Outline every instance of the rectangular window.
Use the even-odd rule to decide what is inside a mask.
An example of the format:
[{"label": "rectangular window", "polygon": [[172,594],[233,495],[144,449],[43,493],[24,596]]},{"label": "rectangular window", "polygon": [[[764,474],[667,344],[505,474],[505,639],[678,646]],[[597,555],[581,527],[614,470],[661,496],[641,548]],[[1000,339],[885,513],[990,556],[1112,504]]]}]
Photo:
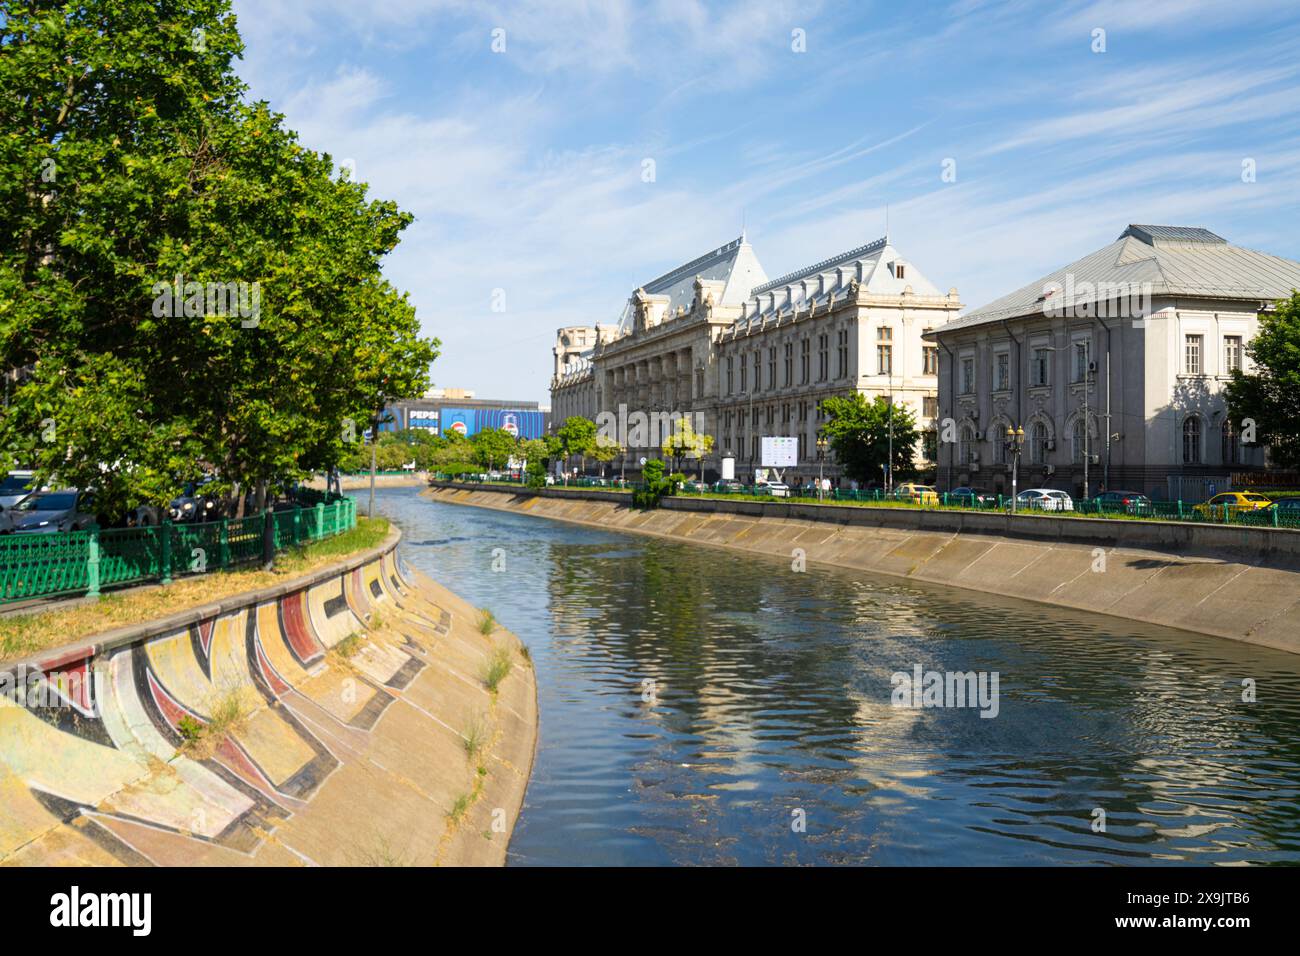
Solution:
[{"label": "rectangular window", "polygon": [[926,346],[923,349],[923,374],[930,375],[938,375],[938,347]]},{"label": "rectangular window", "polygon": [[747,375],[748,364],[741,355],[740,366],[740,391],[742,394],[748,392]]},{"label": "rectangular window", "polygon": [[881,344],[877,346],[878,358],[878,374],[883,375],[892,375],[892,345]]},{"label": "rectangular window", "polygon": [[1203,335],[1185,335],[1185,370],[1187,375],[1199,375],[1203,373]]},{"label": "rectangular window", "polygon": [[1225,346],[1225,360],[1224,364],[1225,372],[1242,369],[1242,338],[1238,336],[1229,336],[1224,338]]},{"label": "rectangular window", "polygon": [[848,369],[848,329],[841,329],[837,335],[837,361],[838,367],[837,378],[844,378],[849,374]]},{"label": "rectangular window", "polygon": [[1005,352],[996,354],[996,365],[995,386],[996,390],[1009,390],[1010,386],[1009,381],[1009,354]]},{"label": "rectangular window", "polygon": [[734,357],[728,357],[726,364],[726,389],[728,394],[734,393]]},{"label": "rectangular window", "polygon": [[961,359],[961,394],[974,394],[975,388],[974,358],[967,358]]},{"label": "rectangular window", "polygon": [[1032,374],[1032,385],[1037,386],[1046,386],[1050,384],[1050,350],[1040,348],[1033,351]]},{"label": "rectangular window", "polygon": [[775,346],[770,346],[768,350],[768,379],[770,388],[775,388],[777,381],[777,350]]},{"label": "rectangular window", "polygon": [[938,400],[936,396],[923,396],[923,417],[930,418],[936,418],[938,415]]},{"label": "rectangular window", "polygon": [[761,352],[755,351],[753,355],[753,364],[754,390],[758,391],[762,389],[761,380]]},{"label": "rectangular window", "polygon": [[1086,380],[1087,373],[1089,348],[1086,342],[1076,342],[1073,349],[1074,359],[1074,369],[1073,382],[1082,382]]},{"label": "rectangular window", "polygon": [[826,334],[820,334],[818,340],[818,381],[824,381],[828,378],[829,370],[829,336]]},{"label": "rectangular window", "polygon": [[800,384],[808,384],[810,377],[810,347],[811,343],[809,338],[806,337],[801,340],[800,371]]},{"label": "rectangular window", "polygon": [[784,383],[787,387],[793,384],[793,343],[787,342],[784,346]]}]

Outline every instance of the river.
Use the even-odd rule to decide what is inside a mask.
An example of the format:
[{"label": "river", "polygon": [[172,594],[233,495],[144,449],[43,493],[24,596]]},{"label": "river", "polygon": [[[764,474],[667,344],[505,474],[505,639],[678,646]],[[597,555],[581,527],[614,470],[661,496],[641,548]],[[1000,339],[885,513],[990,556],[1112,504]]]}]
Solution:
[{"label": "river", "polygon": [[[378,509],[402,527],[405,560],[495,615],[530,647],[539,686],[541,732],[533,777],[510,847],[510,865],[718,865],[1235,864],[1300,862],[1300,656],[1111,618],[883,577],[812,567],[796,572],[790,562],[422,499],[417,489],[378,490]],[[910,674],[923,670],[997,676],[996,707],[895,707],[895,674]]]}]

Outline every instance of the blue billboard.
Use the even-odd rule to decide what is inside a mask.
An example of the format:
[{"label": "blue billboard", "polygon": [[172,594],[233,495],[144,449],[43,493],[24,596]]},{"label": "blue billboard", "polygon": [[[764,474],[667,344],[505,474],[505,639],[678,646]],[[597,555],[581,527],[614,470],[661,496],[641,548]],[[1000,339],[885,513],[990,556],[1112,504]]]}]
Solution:
[{"label": "blue billboard", "polygon": [[453,431],[460,433],[463,437],[469,437],[477,433],[475,410],[462,408],[444,407],[441,411],[441,433],[446,434]]},{"label": "blue billboard", "polygon": [[518,439],[532,439],[541,438],[543,434],[543,413],[537,410],[494,409],[483,409],[478,411],[478,430],[493,428],[503,429]]}]

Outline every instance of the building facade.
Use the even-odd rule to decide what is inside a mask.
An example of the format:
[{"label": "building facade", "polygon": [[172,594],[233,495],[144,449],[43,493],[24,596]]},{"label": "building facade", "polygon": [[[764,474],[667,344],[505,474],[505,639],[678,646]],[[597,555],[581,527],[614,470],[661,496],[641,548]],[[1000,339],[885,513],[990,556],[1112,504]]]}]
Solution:
[{"label": "building facade", "polygon": [[1005,441],[1008,427],[1026,432],[1019,458],[1019,488],[1051,486],[1078,495],[1106,489],[1137,491],[1159,499],[1201,500],[1230,487],[1233,474],[1262,468],[1265,450],[1242,442],[1242,424],[1229,419],[1223,392],[1233,368],[1250,370],[1245,348],[1258,329],[1258,313],[1300,286],[1300,263],[1238,247],[1202,228],[1131,225],[1111,244],[929,334],[939,348],[940,486],[970,485],[1008,493],[1014,449]]},{"label": "building facade", "polygon": [[[687,469],[717,475],[724,457],[734,458],[738,477],[747,478],[761,465],[761,436],[797,437],[798,465],[782,476],[788,481],[817,476],[816,433],[822,422],[820,401],[857,390],[869,396],[886,395],[911,407],[921,428],[931,427],[937,411],[937,350],[921,336],[955,316],[961,307],[955,289],[942,294],[884,238],[770,281],[744,235],[645,284],[632,293],[616,332],[598,337],[592,355],[574,373],[562,374],[559,363],[565,337],[573,341],[574,327],[558,330],[552,394],[553,420],[558,426],[569,413],[616,423],[625,459],[614,466],[636,471],[641,457],[659,456],[664,425],[685,414],[696,430],[714,437],[713,451]],[[833,460],[824,464],[827,477],[839,477]],[[637,429],[638,415],[651,426]]]}]

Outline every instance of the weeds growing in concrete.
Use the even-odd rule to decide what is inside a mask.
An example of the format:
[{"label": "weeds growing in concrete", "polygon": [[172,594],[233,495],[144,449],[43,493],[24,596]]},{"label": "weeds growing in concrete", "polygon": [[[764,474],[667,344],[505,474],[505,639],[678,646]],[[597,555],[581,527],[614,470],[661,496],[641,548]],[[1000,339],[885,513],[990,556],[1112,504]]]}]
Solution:
[{"label": "weeds growing in concrete", "polygon": [[482,676],[483,683],[489,691],[495,694],[501,683],[510,673],[512,666],[512,659],[509,650],[502,648],[496,648],[485,666]]},{"label": "weeds growing in concrete", "polygon": [[480,633],[486,636],[493,634],[498,625],[493,612],[487,608],[481,608],[478,624],[478,629]]}]

